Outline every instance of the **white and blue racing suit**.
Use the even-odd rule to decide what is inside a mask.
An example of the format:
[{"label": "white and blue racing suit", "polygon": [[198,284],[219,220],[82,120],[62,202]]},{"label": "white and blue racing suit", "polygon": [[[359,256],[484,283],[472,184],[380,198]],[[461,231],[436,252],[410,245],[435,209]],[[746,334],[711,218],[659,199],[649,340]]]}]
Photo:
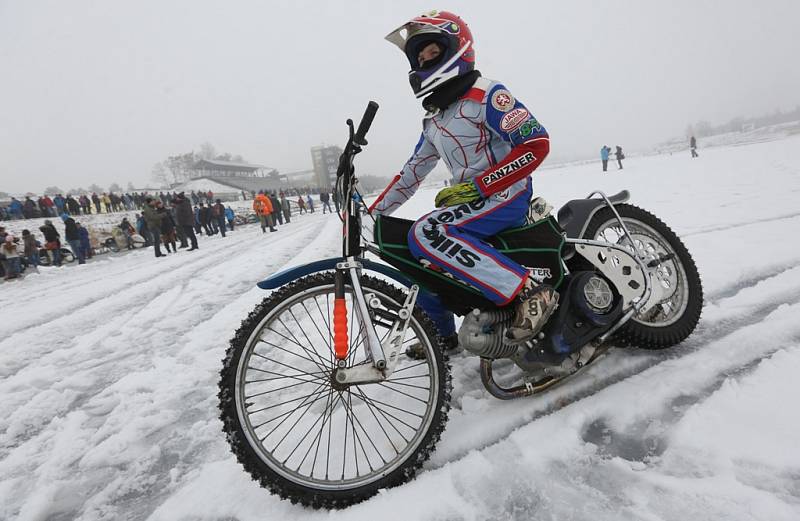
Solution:
[{"label": "white and blue racing suit", "polygon": [[[480,76],[467,93],[444,110],[428,114],[424,117],[422,134],[412,156],[392,182],[373,204],[370,210],[388,215],[410,198],[440,159],[444,161],[453,176],[453,183],[473,182],[482,197],[471,203],[435,209],[417,220],[409,232],[409,247],[414,256],[444,270],[481,291],[485,297],[500,306],[510,303],[521,289],[527,277],[527,270],[486,243],[484,239],[505,229],[523,225],[532,193],[531,174],[549,153],[549,136],[533,115],[501,84]],[[442,335],[451,333],[440,329]]]}]

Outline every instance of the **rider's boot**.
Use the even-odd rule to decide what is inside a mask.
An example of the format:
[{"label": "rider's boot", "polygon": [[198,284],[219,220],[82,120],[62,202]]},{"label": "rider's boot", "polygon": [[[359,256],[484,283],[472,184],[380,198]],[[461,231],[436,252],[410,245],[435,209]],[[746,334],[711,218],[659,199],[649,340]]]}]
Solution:
[{"label": "rider's boot", "polygon": [[506,333],[507,341],[512,344],[520,344],[535,337],[542,329],[558,306],[559,294],[550,286],[537,284],[530,276],[525,285],[518,295],[518,300],[514,318]]}]

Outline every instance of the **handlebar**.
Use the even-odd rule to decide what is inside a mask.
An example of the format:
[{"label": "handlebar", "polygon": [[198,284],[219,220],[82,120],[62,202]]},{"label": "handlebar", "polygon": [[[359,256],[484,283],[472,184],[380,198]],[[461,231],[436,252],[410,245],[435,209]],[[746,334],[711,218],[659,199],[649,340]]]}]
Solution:
[{"label": "handlebar", "polygon": [[364,146],[368,143],[365,138],[366,134],[369,130],[379,106],[375,101],[369,101],[369,102],[353,139],[354,143],[360,146]]}]

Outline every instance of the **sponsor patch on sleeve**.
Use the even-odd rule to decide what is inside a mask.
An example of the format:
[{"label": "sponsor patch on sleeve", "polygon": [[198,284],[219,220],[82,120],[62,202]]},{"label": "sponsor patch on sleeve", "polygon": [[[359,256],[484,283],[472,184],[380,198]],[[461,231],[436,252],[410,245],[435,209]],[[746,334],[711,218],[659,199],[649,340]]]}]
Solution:
[{"label": "sponsor patch on sleeve", "polygon": [[516,108],[506,113],[502,118],[500,124],[501,129],[506,132],[511,132],[524,123],[530,116],[529,112],[523,108]]},{"label": "sponsor patch on sleeve", "polygon": [[498,111],[507,112],[511,110],[514,106],[515,100],[509,91],[504,89],[499,89],[493,93],[491,99],[492,106]]}]

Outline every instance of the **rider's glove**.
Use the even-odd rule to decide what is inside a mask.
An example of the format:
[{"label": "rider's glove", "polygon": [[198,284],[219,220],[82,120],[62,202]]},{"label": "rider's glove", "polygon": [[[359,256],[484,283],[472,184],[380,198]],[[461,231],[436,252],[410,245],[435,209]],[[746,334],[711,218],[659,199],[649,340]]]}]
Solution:
[{"label": "rider's glove", "polygon": [[435,196],[435,207],[445,207],[458,205],[472,202],[482,198],[474,182],[469,182],[459,183],[443,189]]}]

